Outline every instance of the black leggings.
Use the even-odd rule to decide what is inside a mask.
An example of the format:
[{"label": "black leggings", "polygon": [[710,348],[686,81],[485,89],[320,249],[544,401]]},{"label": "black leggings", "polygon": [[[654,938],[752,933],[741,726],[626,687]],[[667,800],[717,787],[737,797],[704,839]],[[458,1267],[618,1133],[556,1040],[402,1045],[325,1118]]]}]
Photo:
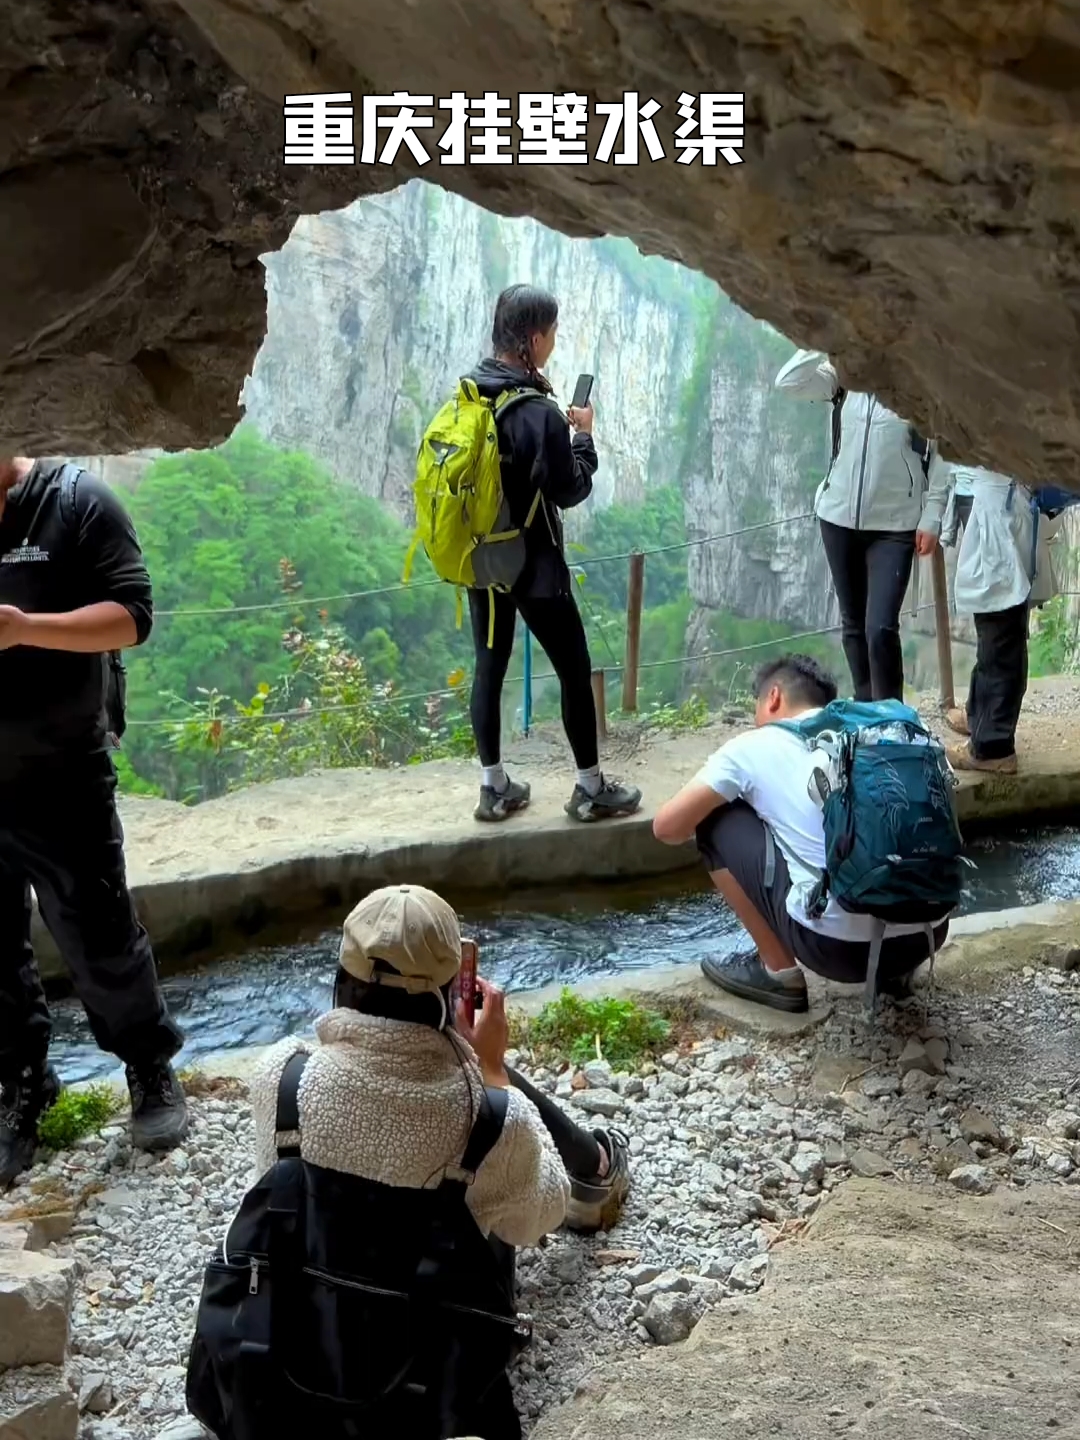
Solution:
[{"label": "black leggings", "polygon": [[[518,612],[546,654],[561,684],[563,724],[578,768],[586,771],[598,765],[597,719],[591,684],[591,666],[584,626],[572,595],[541,599],[518,598],[501,592],[470,590],[468,594],[476,660],[471,697],[471,719],[481,764],[490,768],[501,761],[501,705],[502,689],[512,651]],[[490,603],[494,604],[494,633],[489,632]]]},{"label": "black leggings", "polygon": [[977,638],[977,659],[971,673],[967,709],[972,752],[977,759],[1000,759],[1014,754],[1016,731],[1028,676],[1028,643],[1029,609],[1026,602],[999,612],[974,615]]},{"label": "black leggings", "polygon": [[573,1177],[589,1180],[597,1175],[601,1162],[601,1145],[593,1134],[574,1123],[555,1101],[538,1090],[513,1069],[507,1069],[511,1085],[533,1102],[550,1134],[567,1172]]},{"label": "black leggings", "polygon": [[891,532],[848,529],[820,519],[821,534],[840,609],[843,645],[852,680],[855,700],[903,699],[903,661],[900,634],[900,612],[911,575],[914,553],[914,532]]}]

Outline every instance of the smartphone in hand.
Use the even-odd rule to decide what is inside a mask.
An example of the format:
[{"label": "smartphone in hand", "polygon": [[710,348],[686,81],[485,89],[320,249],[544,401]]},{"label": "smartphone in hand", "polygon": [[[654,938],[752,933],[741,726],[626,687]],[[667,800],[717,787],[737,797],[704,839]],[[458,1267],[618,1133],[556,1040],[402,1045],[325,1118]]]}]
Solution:
[{"label": "smartphone in hand", "polygon": [[477,987],[476,983],[478,954],[477,942],[463,938],[461,967],[452,987],[451,995],[454,1015],[456,1012],[457,1002],[460,998],[466,1021],[470,1026],[474,1024],[477,1005]]},{"label": "smartphone in hand", "polygon": [[570,408],[575,409],[581,409],[589,404],[594,378],[591,374],[582,373],[578,376],[573,395]]}]

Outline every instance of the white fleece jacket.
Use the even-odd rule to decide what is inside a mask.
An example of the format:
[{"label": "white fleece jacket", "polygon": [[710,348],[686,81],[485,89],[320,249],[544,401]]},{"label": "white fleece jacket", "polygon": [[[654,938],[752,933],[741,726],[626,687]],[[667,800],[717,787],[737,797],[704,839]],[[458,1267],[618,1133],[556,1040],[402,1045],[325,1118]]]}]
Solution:
[{"label": "white fleece jacket", "polygon": [[[278,1082],[290,1057],[301,1049],[311,1055],[302,1076],[298,1095],[303,1159],[314,1164],[398,1187],[421,1188],[439,1184],[446,1166],[460,1162],[483,1086],[478,1060],[466,1041],[424,1026],[337,1009],[320,1017],[315,1024],[317,1046],[290,1038],[274,1046],[261,1061],[249,1085],[255,1123],[257,1172],[263,1174],[275,1160],[274,1131]],[[468,1206],[483,1231],[515,1246],[532,1245],[563,1222],[570,1191],[568,1175],[534,1104],[511,1087],[504,1129],[468,1191]]]}]

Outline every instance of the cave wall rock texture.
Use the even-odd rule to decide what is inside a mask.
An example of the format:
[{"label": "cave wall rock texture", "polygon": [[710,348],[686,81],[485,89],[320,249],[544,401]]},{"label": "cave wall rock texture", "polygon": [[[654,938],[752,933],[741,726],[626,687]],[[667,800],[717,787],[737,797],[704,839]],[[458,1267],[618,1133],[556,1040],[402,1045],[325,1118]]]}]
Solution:
[{"label": "cave wall rock texture", "polygon": [[[93,453],[217,443],[236,423],[239,391],[265,329],[261,253],[280,247],[299,213],[333,208],[422,172],[416,165],[301,168],[281,165],[283,94],[347,88],[359,97],[403,88],[429,94],[574,90],[608,101],[633,88],[664,103],[656,122],[669,158],[636,166],[427,166],[423,173],[503,214],[529,214],[572,235],[615,233],[710,274],[743,308],[836,357],[844,377],[946,439],[947,452],[1080,488],[1080,256],[1076,231],[1080,184],[1080,0],[519,0],[495,9],[484,0],[4,0],[0,20],[0,451]],[[745,163],[737,167],[675,164],[670,143],[679,91],[743,91],[747,95]]]}]

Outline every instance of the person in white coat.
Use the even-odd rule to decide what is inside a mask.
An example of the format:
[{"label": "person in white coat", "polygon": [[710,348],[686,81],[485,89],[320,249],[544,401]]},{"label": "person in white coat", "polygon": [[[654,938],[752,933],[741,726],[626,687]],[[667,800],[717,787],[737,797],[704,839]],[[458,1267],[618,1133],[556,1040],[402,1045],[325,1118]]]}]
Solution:
[{"label": "person in white coat", "polygon": [[[315,1044],[286,1039],[268,1050],[250,1082],[258,1174],[265,1174],[276,1157],[277,1092],[285,1066],[298,1051],[309,1054],[298,1089],[300,1152],[307,1163],[402,1189],[430,1188],[460,1164],[485,1086],[509,1091],[500,1135],[469,1184],[466,1202],[478,1226],[504,1258],[508,1247],[533,1245],[564,1222],[572,1229],[590,1232],[613,1224],[630,1185],[626,1141],[615,1130],[583,1130],[552,1100],[506,1066],[507,1022],[502,992],[477,977],[483,1004],[470,1024],[451,990],[461,964],[462,942],[457,914],[443,898],[420,886],[400,885],[373,891],[345,920],[332,1010],[315,1021]],[[491,1440],[517,1440],[520,1434],[508,1380],[492,1388],[468,1430]]]},{"label": "person in white coat", "polygon": [[909,423],[894,414],[873,395],[844,391],[834,368],[822,351],[799,350],[775,377],[775,387],[795,399],[831,402],[832,461],[817,492],[814,507],[840,608],[843,645],[857,700],[902,699],[904,682],[900,614],[915,554],[930,555],[937,544],[952,477],[934,442],[923,440]]},{"label": "person in white coat", "polygon": [[971,675],[966,706],[947,712],[949,726],[967,739],[965,744],[949,748],[949,758],[954,768],[1012,774],[1017,771],[1016,730],[1027,683],[1029,611],[1053,596],[1055,587],[1050,547],[1062,522],[1037,513],[1029,488],[1005,475],[979,467],[959,466],[953,468],[957,483],[970,491],[972,501],[957,559],[954,590],[957,612],[973,614],[977,638],[977,657]]}]

